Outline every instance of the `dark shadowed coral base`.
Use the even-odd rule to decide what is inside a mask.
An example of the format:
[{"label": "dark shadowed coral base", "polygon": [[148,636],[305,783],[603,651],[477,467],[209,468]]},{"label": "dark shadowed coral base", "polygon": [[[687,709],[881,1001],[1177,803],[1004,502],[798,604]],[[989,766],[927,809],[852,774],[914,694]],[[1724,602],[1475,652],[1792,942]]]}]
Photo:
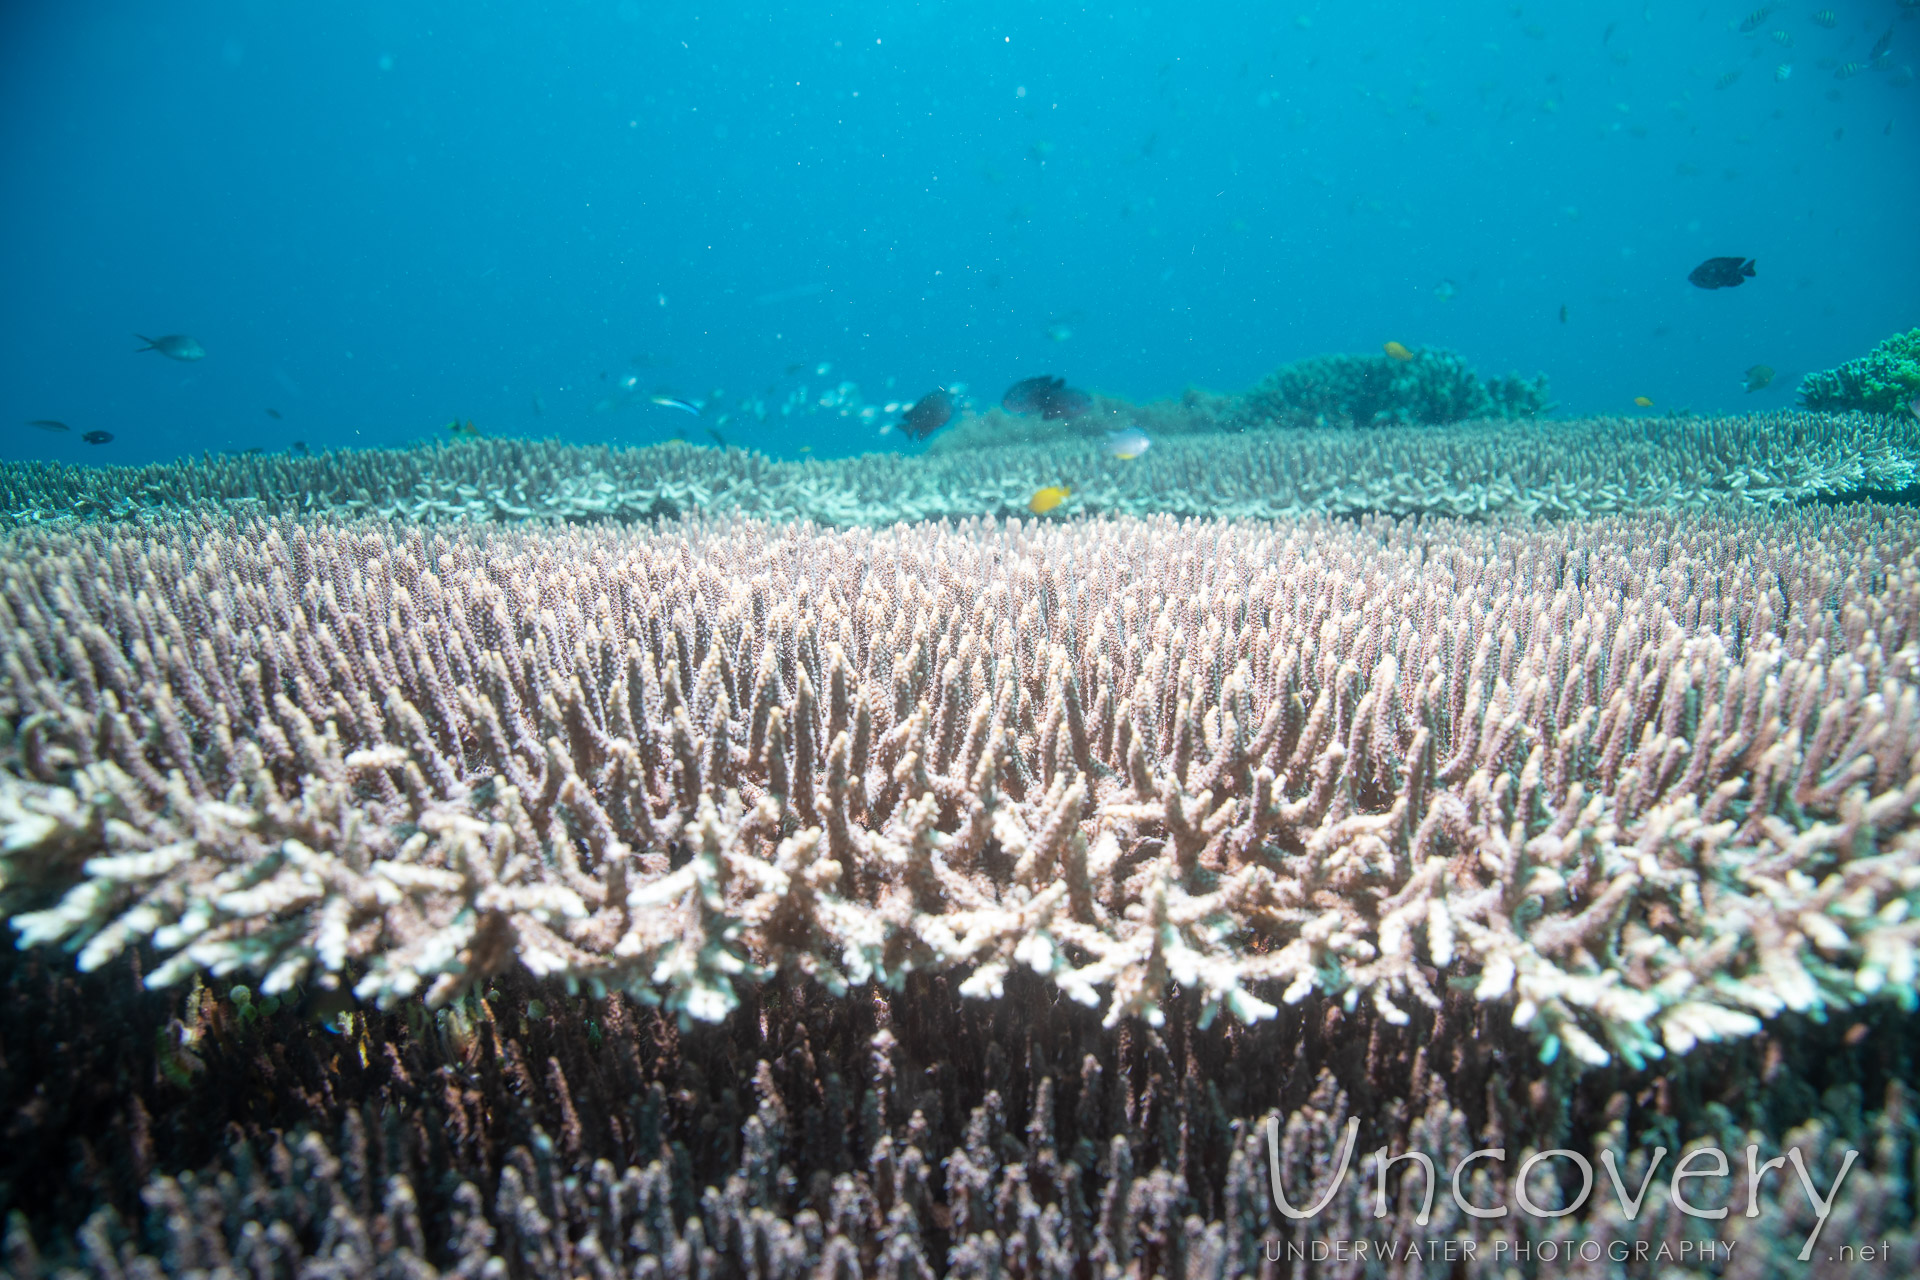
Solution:
[{"label": "dark shadowed coral base", "polygon": [[[1657,1072],[1594,1071],[1577,1080],[1539,1064],[1525,1038],[1466,995],[1399,1028],[1316,997],[1266,1023],[1195,1026],[1196,1000],[1172,998],[1160,1030],[1131,1019],[1112,1030],[1032,977],[1013,975],[1001,1000],[959,1000],[940,976],[834,999],[805,984],[760,990],[722,1024],[689,1031],[623,997],[589,1001],[513,976],[441,1013],[353,1011],[324,1023],[316,992],[265,1017],[209,990],[166,995],[143,991],[132,959],[80,976],[55,954],[6,951],[0,1011],[0,1206],[8,1215],[4,1261],[11,1275],[424,1276],[917,1277],[1508,1276],[1518,1242],[1560,1256],[1517,1275],[1899,1276],[1920,1267],[1912,1178],[1920,1137],[1906,1081],[1920,1071],[1920,1037],[1911,1018],[1876,1009],[1862,1023],[1819,1026],[1784,1017],[1763,1038],[1701,1048]],[[1452,1207],[1443,1175],[1473,1147],[1504,1146],[1512,1158],[1471,1187],[1480,1204],[1514,1203],[1510,1176],[1527,1150],[1566,1145],[1587,1154],[1714,1141],[1735,1158],[1734,1177],[1692,1184],[1695,1204],[1734,1206],[1724,1223],[1685,1218],[1670,1203],[1663,1167],[1636,1222],[1623,1224],[1607,1187],[1573,1217],[1473,1221]],[[1444,1170],[1432,1221],[1417,1225],[1417,1179],[1399,1185],[1384,1219],[1373,1218],[1371,1157],[1358,1157],[1332,1204],[1311,1223],[1285,1224],[1269,1203],[1263,1117],[1286,1115],[1282,1175],[1296,1205],[1319,1195],[1345,1116],[1361,1117],[1360,1151],[1425,1149]],[[1784,1139],[1801,1145],[1823,1190],[1847,1146],[1862,1153],[1809,1264],[1794,1257],[1814,1221],[1792,1181],[1768,1180],[1757,1219],[1742,1216],[1745,1142],[1771,1155]],[[1361,1240],[1403,1247],[1451,1237],[1476,1241],[1477,1261],[1289,1263],[1287,1247]],[[1705,1241],[1732,1241],[1731,1260],[1701,1266],[1580,1262],[1579,1243]],[[1884,1265],[1839,1263],[1839,1247],[1886,1241]],[[1563,1202],[1539,1175],[1530,1190],[1541,1208]],[[1644,1153],[1621,1161],[1630,1189],[1645,1175]]]}]

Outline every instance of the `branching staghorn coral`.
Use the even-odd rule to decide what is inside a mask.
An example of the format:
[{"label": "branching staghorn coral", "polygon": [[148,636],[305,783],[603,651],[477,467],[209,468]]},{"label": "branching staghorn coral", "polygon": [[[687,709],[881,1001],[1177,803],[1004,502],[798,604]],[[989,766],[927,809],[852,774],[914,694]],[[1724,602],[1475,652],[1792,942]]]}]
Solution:
[{"label": "branching staghorn coral", "polygon": [[[1312,429],[1216,431],[1233,416],[1214,399],[1198,395],[1189,403],[1148,405],[1126,418],[1092,415],[1045,444],[960,449],[934,457],[884,453],[831,461],[785,462],[740,449],[718,450],[675,444],[636,449],[485,439],[388,451],[347,451],[311,457],[249,456],[121,468],[0,462],[0,525],[175,512],[345,517],[372,516],[432,524],[651,521],[697,511],[870,528],[902,521],[1024,516],[1036,487],[1065,482],[1074,492],[1062,514],[1274,519],[1311,514],[1582,517],[1656,509],[1766,506],[1907,490],[1920,476],[1920,420],[1791,412],[1723,419],[1483,422],[1362,432]],[[1109,457],[1099,432],[1131,420],[1155,439],[1150,452],[1129,462]],[[996,412],[960,428],[970,438],[993,442],[1010,420]]]},{"label": "branching staghorn coral", "polygon": [[1911,1008],[1920,928],[1920,770],[1920,521],[1862,508],[1782,517],[1643,516],[1555,526],[1388,522],[989,524],[836,533],[739,521],[696,522],[654,530],[492,533],[242,519],[13,532],[0,559],[0,716],[16,728],[0,803],[0,880],[23,944],[65,944],[90,968],[141,942],[163,955],[149,983],[251,973],[267,995],[318,980],[389,1006],[421,994],[436,1007],[510,968],[660,1003],[686,1021],[721,1019],[749,985],[803,975],[835,991],[937,971],[981,997],[1024,968],[1115,1023],[1162,1018],[1173,985],[1243,1022],[1319,993],[1396,1022],[1458,987],[1503,1010],[1551,1057],[1634,1063],[1759,1030],[1765,1019],[1889,998]]}]

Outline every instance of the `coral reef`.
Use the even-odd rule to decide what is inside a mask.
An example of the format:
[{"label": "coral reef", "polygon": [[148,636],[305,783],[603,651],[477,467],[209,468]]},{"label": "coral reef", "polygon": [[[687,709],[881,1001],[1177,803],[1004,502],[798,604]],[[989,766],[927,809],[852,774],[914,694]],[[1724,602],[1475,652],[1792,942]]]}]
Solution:
[{"label": "coral reef", "polygon": [[1832,412],[1862,412],[1889,415],[1905,415],[1910,402],[1920,395],[1920,328],[1884,339],[1871,353],[1830,370],[1807,374],[1797,391],[1802,404],[1808,409]]},{"label": "coral reef", "polygon": [[435,1008],[512,971],[659,1004],[684,1024],[725,1019],[757,986],[805,978],[836,994],[938,974],[964,996],[993,997],[1022,969],[1114,1024],[1162,1020],[1175,989],[1198,1001],[1198,1018],[1259,1022],[1318,993],[1399,1023],[1459,985],[1530,1037],[1544,1060],[1641,1065],[1707,1041],[1753,1035],[1776,1016],[1913,1000],[1920,880],[1920,519],[1858,509],[1765,518],[1653,516],[1546,527],[1404,522],[978,524],[837,533],[732,520],[640,531],[431,532],[417,527],[208,520],[14,531],[0,553],[0,705],[15,762],[0,778],[0,883],[22,945],[61,943],[91,970],[136,945],[154,948],[149,985],[246,975],[268,997],[314,982],[390,1008],[420,996]]},{"label": "coral reef", "polygon": [[[1044,484],[1071,484],[1074,513],[1268,519],[1303,515],[1586,516],[1662,508],[1776,504],[1902,491],[1914,484],[1920,455],[1920,420],[1780,413],[1730,419],[1531,421],[1359,432],[1345,429],[1174,435],[1134,462],[1111,459],[1097,440],[975,449],[927,458],[880,454],[829,462],[781,462],[754,453],[675,444],[636,449],[495,440],[315,456],[227,457],[126,469],[0,462],[0,524],[15,526],[168,511],[388,517],[423,523],[657,521],[697,510],[844,526],[1024,514],[1033,491]],[[1219,416],[1222,405],[1202,396],[1191,410],[1168,405],[1155,412]]]},{"label": "coral reef", "polygon": [[1386,355],[1330,355],[1303,360],[1283,367],[1243,397],[1242,418],[1258,425],[1293,426],[1443,424],[1476,419],[1531,419],[1550,410],[1546,376],[1527,381],[1514,374],[1484,382],[1460,356],[1447,350],[1413,348],[1408,359],[1394,359]]}]

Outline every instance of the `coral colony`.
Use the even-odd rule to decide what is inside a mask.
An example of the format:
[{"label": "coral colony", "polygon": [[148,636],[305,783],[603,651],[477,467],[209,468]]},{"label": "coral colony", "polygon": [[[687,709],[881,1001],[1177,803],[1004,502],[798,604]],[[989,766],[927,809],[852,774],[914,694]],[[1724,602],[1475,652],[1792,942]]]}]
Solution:
[{"label": "coral colony", "polygon": [[[387,455],[228,459],[117,471],[8,466],[0,604],[0,905],[11,919],[0,1027],[4,1264],[13,1276],[688,1277],[1742,1276],[1913,1273],[1920,855],[1920,516],[1845,498],[1906,488],[1920,444],[1912,419],[1791,415],[1653,425],[1618,420],[1172,438],[1125,465],[1079,439],[942,457],[797,464],[680,446],[632,452],[481,440]],[[1057,474],[1070,476],[1080,517],[1012,515]]]}]

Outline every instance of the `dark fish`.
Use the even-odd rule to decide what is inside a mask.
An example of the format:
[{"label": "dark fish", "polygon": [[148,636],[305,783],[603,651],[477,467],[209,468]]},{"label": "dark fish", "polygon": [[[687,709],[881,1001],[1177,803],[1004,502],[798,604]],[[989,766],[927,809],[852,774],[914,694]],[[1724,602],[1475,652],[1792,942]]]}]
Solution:
[{"label": "dark fish", "polygon": [[137,334],[135,336],[148,345],[137,350],[141,352],[155,351],[169,358],[185,362],[201,360],[206,354],[204,347],[194,338],[182,334],[166,335],[156,339]]},{"label": "dark fish", "polygon": [[952,395],[944,388],[938,388],[920,399],[908,410],[899,426],[903,433],[913,440],[925,439],[947,424],[955,414],[956,404]]},{"label": "dark fish", "polygon": [[463,438],[478,439],[480,434],[474,423],[469,420],[463,424],[460,420],[456,419],[448,423],[448,431],[457,438]]},{"label": "dark fish", "polygon": [[1736,287],[1743,283],[1743,279],[1755,276],[1755,260],[1747,260],[1736,256],[1710,258],[1695,268],[1688,276],[1688,281],[1697,287],[1709,290]]},{"label": "dark fish", "polygon": [[1744,379],[1744,388],[1746,392],[1751,393],[1761,390],[1770,384],[1775,375],[1775,370],[1769,366],[1760,364],[1751,367],[1746,371]]},{"label": "dark fish", "polygon": [[1891,24],[1884,33],[1876,41],[1872,47],[1867,60],[1870,65],[1877,63],[1890,52],[1892,38],[1894,29]]},{"label": "dark fish", "polygon": [[308,447],[304,441],[296,440],[291,443],[291,451],[297,456],[306,457],[311,455]]},{"label": "dark fish", "polygon": [[83,434],[80,439],[89,444],[96,445],[104,444],[112,441],[115,437],[110,433],[103,430],[93,430]]},{"label": "dark fish", "polygon": [[282,414],[276,409],[270,407],[265,410],[267,415],[275,420],[282,420]]},{"label": "dark fish", "polygon": [[26,425],[52,432],[68,432],[70,429],[68,425],[58,420],[29,420]]},{"label": "dark fish", "polygon": [[1563,303],[1559,309],[1559,322],[1564,325],[1568,322],[1569,311],[1567,305]]},{"label": "dark fish", "polygon": [[1739,24],[1739,31],[1744,34],[1750,33],[1765,24],[1772,11],[1771,7],[1764,7],[1751,14]]},{"label": "dark fish", "polygon": [[1068,387],[1063,379],[1047,376],[1022,379],[1008,388],[1002,399],[1002,408],[1015,413],[1039,413],[1045,421],[1076,417],[1092,409],[1092,398],[1083,391]]},{"label": "dark fish", "polygon": [[716,443],[723,451],[729,447],[727,442],[720,432],[711,427],[705,428],[706,432]]}]

